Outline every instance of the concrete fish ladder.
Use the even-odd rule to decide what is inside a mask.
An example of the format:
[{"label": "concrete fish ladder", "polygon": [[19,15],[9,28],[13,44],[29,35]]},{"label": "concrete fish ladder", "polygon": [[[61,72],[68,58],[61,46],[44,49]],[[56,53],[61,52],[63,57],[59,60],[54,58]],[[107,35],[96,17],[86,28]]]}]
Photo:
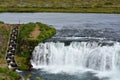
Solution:
[{"label": "concrete fish ladder", "polygon": [[15,26],[13,27],[10,35],[10,39],[8,45],[7,54],[6,55],[6,59],[8,66],[9,69],[16,70],[18,69],[18,67],[16,63],[14,58],[16,50],[17,41],[18,33],[18,29],[19,25],[15,24],[17,25],[13,25]]}]

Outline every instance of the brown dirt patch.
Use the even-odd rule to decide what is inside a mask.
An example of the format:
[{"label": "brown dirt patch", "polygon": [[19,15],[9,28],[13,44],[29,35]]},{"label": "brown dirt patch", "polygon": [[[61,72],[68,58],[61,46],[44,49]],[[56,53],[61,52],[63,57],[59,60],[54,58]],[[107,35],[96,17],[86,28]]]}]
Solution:
[{"label": "brown dirt patch", "polygon": [[29,35],[31,40],[36,40],[40,34],[40,28],[38,24],[36,24],[35,29],[29,34],[31,35]]}]

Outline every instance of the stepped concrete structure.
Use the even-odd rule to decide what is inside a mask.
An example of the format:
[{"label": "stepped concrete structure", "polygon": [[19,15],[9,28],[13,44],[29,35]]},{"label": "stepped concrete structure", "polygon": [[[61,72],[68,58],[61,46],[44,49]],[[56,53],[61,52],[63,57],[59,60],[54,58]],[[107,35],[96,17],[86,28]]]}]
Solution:
[{"label": "stepped concrete structure", "polygon": [[16,50],[17,41],[18,33],[18,29],[19,25],[15,24],[17,25],[13,25],[15,26],[13,27],[10,35],[10,39],[9,42],[6,56],[6,60],[8,65],[8,68],[14,70],[18,69],[18,67],[16,63],[14,58]]}]

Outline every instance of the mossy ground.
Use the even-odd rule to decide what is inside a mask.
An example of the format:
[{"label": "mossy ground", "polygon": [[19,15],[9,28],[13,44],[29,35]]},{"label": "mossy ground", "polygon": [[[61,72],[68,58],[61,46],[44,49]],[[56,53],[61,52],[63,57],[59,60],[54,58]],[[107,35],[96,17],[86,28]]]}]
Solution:
[{"label": "mossy ground", "polygon": [[[18,65],[21,70],[30,70],[32,66],[30,62],[31,57],[32,53],[33,49],[34,51],[35,46],[36,46],[41,42],[52,37],[56,32],[56,31],[55,29],[50,27],[45,24],[44,24],[37,22],[38,23],[34,23],[22,24],[19,29],[18,45],[15,59]],[[36,29],[36,24],[38,28],[39,26],[39,32],[40,30],[39,34],[38,31],[36,34],[35,30],[36,31],[35,27]],[[33,36],[36,38],[33,39]],[[31,34],[32,32],[32,36],[31,38]],[[35,36],[33,35],[37,35],[38,36]]]},{"label": "mossy ground", "polygon": [[20,80],[20,77],[17,73],[13,71],[8,69],[9,68],[0,68],[0,80]]}]

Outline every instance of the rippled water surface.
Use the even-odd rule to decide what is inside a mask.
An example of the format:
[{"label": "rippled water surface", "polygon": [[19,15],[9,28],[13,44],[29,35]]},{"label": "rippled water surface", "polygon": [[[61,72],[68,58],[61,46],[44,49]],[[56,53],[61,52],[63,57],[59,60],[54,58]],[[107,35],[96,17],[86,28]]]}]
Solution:
[{"label": "rippled water surface", "polygon": [[20,23],[37,22],[42,22],[49,25],[54,26],[57,30],[58,28],[58,33],[56,34],[57,36],[60,35],[60,37],[65,36],[69,37],[73,36],[82,37],[103,37],[116,40],[120,40],[120,14],[100,14],[82,13],[0,13],[0,21],[4,21],[6,23],[12,23],[10,24],[16,23]]},{"label": "rippled water surface", "polygon": [[[111,28],[116,27],[117,29],[120,24],[120,14],[99,14],[83,13],[85,14],[81,13],[0,13],[0,21],[3,21],[7,23],[21,23],[36,22],[42,22],[50,25],[54,25],[56,28],[67,27],[72,28],[70,27],[76,28],[74,27],[87,28],[96,28],[94,29],[99,28]],[[101,26],[98,26],[99,25]]]}]

